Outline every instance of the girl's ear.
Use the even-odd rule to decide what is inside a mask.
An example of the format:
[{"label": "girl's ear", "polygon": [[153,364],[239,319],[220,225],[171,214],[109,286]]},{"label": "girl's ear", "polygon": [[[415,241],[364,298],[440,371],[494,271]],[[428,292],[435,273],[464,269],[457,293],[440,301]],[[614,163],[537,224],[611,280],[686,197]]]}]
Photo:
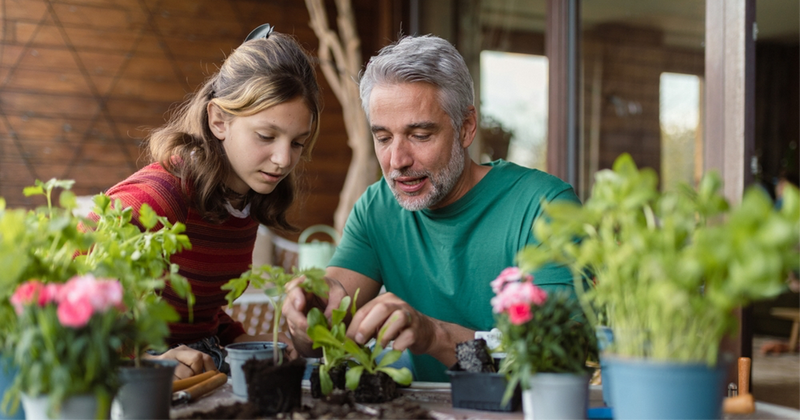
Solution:
[{"label": "girl's ear", "polygon": [[227,121],[226,116],[222,110],[211,101],[207,105],[208,122],[210,131],[220,140],[225,140],[227,132]]}]

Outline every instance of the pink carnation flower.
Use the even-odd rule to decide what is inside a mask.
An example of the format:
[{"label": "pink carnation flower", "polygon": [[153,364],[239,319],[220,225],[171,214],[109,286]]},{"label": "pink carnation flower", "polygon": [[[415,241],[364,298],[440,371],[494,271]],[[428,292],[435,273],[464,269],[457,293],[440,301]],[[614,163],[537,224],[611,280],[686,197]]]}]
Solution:
[{"label": "pink carnation flower", "polygon": [[519,325],[529,321],[534,317],[531,311],[530,305],[522,303],[518,303],[512,305],[508,310],[509,318],[510,322],[515,325]]},{"label": "pink carnation flower", "polygon": [[111,308],[123,309],[122,300],[122,286],[117,280],[97,279],[91,275],[73,277],[61,288],[58,298],[59,305],[58,310],[59,321],[64,325],[77,328],[85,325],[94,313],[102,313]]},{"label": "pink carnation flower", "polygon": [[45,284],[38,280],[31,280],[24,283],[17,288],[10,299],[11,304],[13,305],[17,314],[21,314],[25,306],[35,303],[39,306],[43,306],[53,301],[58,293],[58,285],[54,284]]},{"label": "pink carnation flower", "polygon": [[508,311],[512,306],[520,304],[529,305],[540,305],[545,301],[547,296],[546,292],[529,281],[517,282],[508,283],[491,301],[494,313],[502,313]]},{"label": "pink carnation flower", "polygon": [[97,312],[104,312],[113,307],[118,308],[122,308],[122,286],[118,281],[107,279],[96,279],[92,274],[82,276],[76,276],[69,280],[63,287],[59,296],[59,302],[68,302],[73,303],[84,300],[88,301],[92,309]]},{"label": "pink carnation flower", "polygon": [[57,308],[57,315],[60,323],[66,327],[79,328],[85,326],[90,319],[93,313],[92,303],[87,299],[79,299],[81,300],[67,301],[62,301]]},{"label": "pink carnation flower", "polygon": [[504,269],[496,279],[491,282],[491,286],[494,293],[497,294],[502,291],[506,284],[524,281],[532,281],[533,277],[529,274],[524,273],[517,267],[509,267]]}]

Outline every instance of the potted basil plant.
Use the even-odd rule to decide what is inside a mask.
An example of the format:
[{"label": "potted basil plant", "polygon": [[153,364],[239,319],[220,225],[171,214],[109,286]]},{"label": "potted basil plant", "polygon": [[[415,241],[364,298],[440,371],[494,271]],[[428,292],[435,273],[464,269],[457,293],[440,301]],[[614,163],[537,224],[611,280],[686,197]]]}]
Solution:
[{"label": "potted basil plant", "polygon": [[[611,389],[615,418],[720,418],[726,358],[720,351],[721,340],[736,329],[737,321],[734,309],[778,294],[786,288],[787,272],[798,267],[797,249],[800,242],[800,201],[797,188],[787,188],[782,209],[776,210],[767,194],[757,186],[747,189],[740,203],[732,208],[721,193],[722,182],[716,173],[705,174],[696,189],[685,185],[674,191],[659,192],[657,175],[650,169],[638,169],[630,156],[624,153],[615,162],[612,170],[598,171],[590,197],[583,206],[561,202],[547,203],[544,208],[545,216],[532,227],[540,245],[526,247],[518,256],[518,264],[526,272],[553,260],[569,265],[576,278],[576,288],[582,290],[583,276],[588,272],[595,278],[593,285],[580,293],[590,319],[596,323],[595,309],[604,314],[614,338],[603,356],[612,385]],[[650,379],[635,379],[649,374],[655,375]]]}]

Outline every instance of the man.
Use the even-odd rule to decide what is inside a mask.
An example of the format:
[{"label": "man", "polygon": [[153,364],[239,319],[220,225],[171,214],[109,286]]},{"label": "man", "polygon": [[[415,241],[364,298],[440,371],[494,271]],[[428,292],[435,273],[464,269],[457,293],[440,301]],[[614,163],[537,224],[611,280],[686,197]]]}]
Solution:
[{"label": "man", "polygon": [[[556,177],[499,160],[485,166],[472,161],[467,151],[478,129],[471,76],[462,57],[450,43],[434,36],[407,37],[385,48],[369,62],[360,79],[360,96],[373,133],[375,150],[384,178],[368,188],[355,205],[326,274],[331,290],[328,302],[303,294],[299,287],[290,291],[284,310],[296,348],[306,355],[311,349],[305,314],[315,305],[329,315],[345,294],[353,296],[358,289],[358,310],[349,324],[347,335],[363,345],[385,326],[384,345],[394,339],[393,348],[412,351],[418,381],[448,381],[444,370],[455,363],[455,344],[473,339],[475,331],[492,329],[494,322],[490,300],[493,295],[489,284],[504,268],[514,265],[515,254],[529,243],[534,243],[531,230],[533,222],[541,214],[540,201],[562,199],[579,201],[571,187]],[[548,292],[573,288],[573,279],[566,267],[549,267],[534,273],[536,283]],[[379,294],[382,285],[388,293]]]}]

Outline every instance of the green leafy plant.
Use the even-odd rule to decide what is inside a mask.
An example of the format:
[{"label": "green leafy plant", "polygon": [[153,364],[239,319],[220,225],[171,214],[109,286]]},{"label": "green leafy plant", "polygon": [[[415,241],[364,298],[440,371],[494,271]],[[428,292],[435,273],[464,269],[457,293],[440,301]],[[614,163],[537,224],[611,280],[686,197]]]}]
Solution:
[{"label": "green leafy plant", "polygon": [[305,276],[304,281],[300,283],[300,287],[307,291],[323,297],[328,295],[328,286],[324,279],[325,271],[319,268],[314,268],[299,270],[293,269],[293,273],[286,273],[282,267],[263,265],[259,267],[252,267],[238,278],[230,280],[220,288],[230,291],[226,294],[228,305],[232,305],[235,299],[242,295],[249,286],[263,290],[274,310],[273,325],[273,360],[275,365],[282,364],[283,354],[278,348],[278,335],[280,331],[280,323],[282,315],[282,306],[287,292],[286,285],[292,280],[301,276]]},{"label": "green leafy plant", "polygon": [[[323,395],[328,395],[333,389],[334,385],[329,372],[335,368],[346,369],[349,356],[344,347],[347,326],[344,322],[351,302],[350,296],[346,296],[341,300],[338,309],[332,310],[330,323],[319,308],[312,308],[307,315],[308,323],[307,334],[313,342],[313,349],[322,348],[323,354],[322,363],[319,368],[320,389]],[[357,290],[351,311],[355,314],[355,302],[358,294]]]},{"label": "green leafy plant", "polygon": [[404,367],[399,369],[388,366],[400,359],[402,352],[396,350],[386,351],[378,363],[378,358],[384,350],[381,342],[389,323],[379,330],[379,332],[374,344],[370,350],[369,343],[360,346],[350,338],[346,338],[343,345],[345,351],[353,358],[348,363],[349,365],[346,374],[346,387],[351,390],[355,390],[358,386],[362,375],[365,372],[375,375],[379,372],[383,372],[393,379],[397,384],[404,385],[410,385],[414,376],[409,369]]},{"label": "green leafy plant", "polygon": [[309,325],[307,332],[310,338],[314,341],[313,348],[323,348],[324,363],[320,368],[320,381],[323,394],[327,395],[332,390],[333,385],[328,373],[330,369],[341,364],[346,361],[348,365],[346,376],[346,387],[351,390],[356,389],[364,372],[372,374],[382,371],[400,385],[408,385],[412,382],[413,376],[410,370],[404,367],[399,369],[388,366],[400,359],[402,352],[396,350],[392,350],[385,353],[379,362],[377,361],[384,349],[381,342],[388,324],[381,329],[371,349],[369,343],[359,345],[345,335],[347,327],[343,321],[347,314],[348,306],[352,316],[356,311],[356,303],[359,291],[357,290],[352,300],[347,296],[341,301],[338,309],[332,311],[330,327],[322,312],[315,308],[309,311],[308,319]]},{"label": "green leafy plant", "polygon": [[[159,217],[146,205],[139,209],[144,232],[131,223],[132,209],[124,208],[119,201],[112,208],[109,198],[101,194],[94,197],[96,221],[74,215],[77,204],[76,196],[70,191],[75,182],[52,179],[46,182],[36,181],[35,185],[24,189],[25,196],[43,196],[48,204],[32,211],[6,208],[4,199],[0,198],[0,262],[4,269],[0,271],[0,350],[18,366],[28,365],[30,354],[18,351],[23,340],[31,340],[29,333],[22,329],[10,301],[11,295],[21,284],[30,281],[58,285],[76,276],[91,274],[103,278],[118,279],[122,287],[122,298],[126,310],[117,314],[118,321],[126,326],[124,334],[117,336],[119,342],[108,356],[117,361],[123,356],[134,355],[137,362],[145,349],[162,347],[169,332],[167,323],[178,318],[175,310],[160,298],[160,291],[168,279],[177,292],[194,302],[187,280],[177,274],[177,266],[169,264],[169,257],[190,245],[182,224],[171,225],[165,218]],[[79,391],[60,370],[39,368],[41,379],[36,382],[26,382],[15,391],[9,390],[4,397],[3,409],[17,408],[19,391],[33,395],[48,394],[57,403],[70,393]],[[61,189],[58,206],[54,205],[55,189]],[[42,341],[55,333],[50,329],[42,332]],[[102,373],[112,379],[117,377],[106,369]],[[84,376],[94,371],[94,367],[82,372]],[[65,345],[75,344],[68,339]],[[46,378],[52,373],[52,381]]]},{"label": "green leafy plant", "polygon": [[112,207],[110,198],[102,194],[94,197],[96,222],[92,227],[95,241],[89,252],[77,258],[84,271],[90,271],[99,276],[117,278],[122,282],[125,292],[125,303],[129,310],[127,314],[135,325],[134,332],[125,343],[134,355],[135,366],[139,368],[141,356],[147,349],[166,350],[165,338],[169,336],[168,322],[179,321],[179,315],[171,305],[162,299],[160,291],[164,289],[167,281],[178,296],[188,301],[190,321],[195,298],[187,279],[178,274],[178,265],[170,263],[170,256],[192,247],[188,237],[184,234],[185,226],[181,223],[171,224],[166,217],[158,216],[149,205],[143,204],[139,210],[139,222],[143,230],[131,223],[133,211],[130,207],[125,208],[118,199]]},{"label": "green leafy plant", "polygon": [[[23,193],[27,196],[43,195],[46,199],[47,206],[31,211],[24,209],[6,209],[5,199],[0,198],[0,268],[0,319],[0,349],[7,350],[13,347],[12,334],[16,329],[16,316],[9,300],[16,287],[30,279],[37,279],[43,282],[62,282],[78,273],[78,267],[74,258],[74,254],[88,251],[94,240],[92,234],[82,232],[79,228],[81,219],[73,216],[72,211],[78,205],[75,195],[69,190],[75,182],[52,179],[46,182],[36,181],[35,186],[25,188]],[[53,206],[53,193],[56,188],[64,189],[59,198],[60,206]]]},{"label": "green leafy plant", "polygon": [[586,373],[586,360],[597,358],[597,348],[594,330],[583,318],[580,303],[568,293],[564,292],[549,295],[533,283],[533,277],[520,271],[516,266],[504,270],[491,285],[496,295],[492,300],[496,321],[496,326],[501,333],[501,349],[507,353],[500,366],[500,373],[509,374],[509,380],[503,399],[503,404],[508,402],[519,383],[527,390],[531,376],[538,372],[553,373]]},{"label": "green leafy plant", "polygon": [[[799,266],[797,256],[800,231],[800,201],[796,187],[787,189],[783,208],[775,210],[767,194],[755,186],[747,190],[738,206],[732,209],[721,192],[722,181],[715,172],[705,175],[696,189],[685,185],[674,191],[658,192],[656,174],[650,169],[639,170],[629,155],[623,154],[615,161],[613,169],[598,172],[591,196],[583,206],[561,202],[545,203],[545,217],[535,223],[533,230],[539,244],[527,247],[516,256],[523,271],[530,271],[549,261],[568,264],[578,281],[588,271],[594,278],[593,285],[579,294],[586,309],[597,309],[614,334],[611,351],[622,356],[717,364],[720,340],[735,329],[737,321],[733,310],[754,301],[775,296],[785,289],[786,274]],[[588,310],[592,323],[598,323],[598,315]],[[582,289],[582,282],[576,281],[576,288]]]}]

